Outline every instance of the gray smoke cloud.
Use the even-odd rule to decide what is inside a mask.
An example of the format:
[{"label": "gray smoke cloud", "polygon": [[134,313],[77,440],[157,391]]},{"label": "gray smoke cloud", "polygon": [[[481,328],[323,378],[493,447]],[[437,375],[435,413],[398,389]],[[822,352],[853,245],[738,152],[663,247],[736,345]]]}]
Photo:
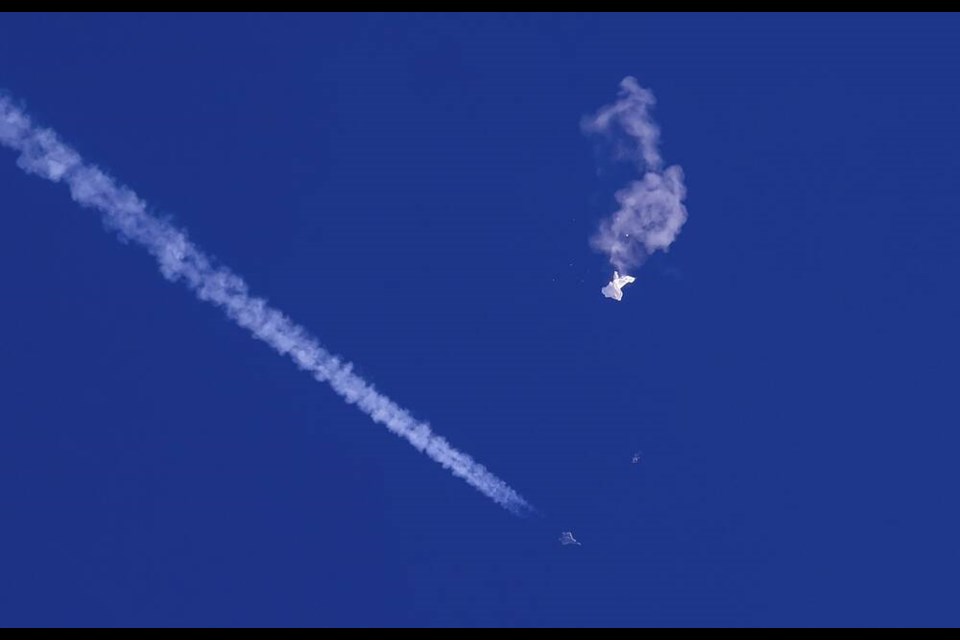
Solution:
[{"label": "gray smoke cloud", "polygon": [[532,507],[511,487],[469,456],[452,447],[445,439],[435,434],[427,423],[419,421],[352,371],[352,365],[325,350],[306,330],[269,305],[264,299],[253,296],[242,279],[224,267],[216,265],[180,230],[150,214],[146,204],[130,189],[118,183],[95,166],[86,163],[76,151],[62,142],[52,130],[35,126],[27,115],[7,97],[0,95],[0,144],[18,152],[17,165],[25,171],[54,182],[65,182],[77,204],[101,211],[106,227],[117,232],[121,239],[138,243],[154,256],[164,277],[185,284],[199,299],[220,307],[229,318],[280,354],[290,357],[296,365],[320,382],[325,382],[348,403],[354,405],[377,423],[381,424],[501,506],[518,515],[532,511]]},{"label": "gray smoke cloud", "polygon": [[656,250],[666,251],[676,238],[687,218],[687,211],[683,204],[686,194],[681,167],[674,165],[663,169],[663,161],[659,151],[660,130],[649,112],[656,103],[653,93],[639,85],[633,76],[621,80],[618,100],[582,120],[581,127],[585,133],[602,135],[614,142],[618,157],[635,163],[642,176],[614,194],[619,207],[609,218],[602,221],[598,231],[590,240],[591,247],[608,255],[610,262],[621,274],[639,266]]}]

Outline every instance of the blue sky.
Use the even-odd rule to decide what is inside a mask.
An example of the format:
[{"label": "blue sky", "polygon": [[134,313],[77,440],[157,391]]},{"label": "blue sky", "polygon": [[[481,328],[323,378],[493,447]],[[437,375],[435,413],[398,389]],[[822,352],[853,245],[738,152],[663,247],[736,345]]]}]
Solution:
[{"label": "blue sky", "polygon": [[[44,15],[16,14],[0,19],[0,88],[170,220],[384,392],[507,482],[538,508],[538,516],[518,519],[445,471],[160,273],[146,252],[105,232],[97,214],[72,202],[65,188],[23,173],[12,150],[0,149],[4,229],[0,428],[0,621],[1,625],[558,626],[956,625],[958,415],[954,405],[958,274],[958,17],[951,15]],[[611,102],[627,74],[655,92],[663,158],[685,170],[689,219],[669,252],[653,254],[618,304],[599,295],[611,268],[587,243],[630,174],[580,132],[580,118]],[[559,546],[561,530],[572,530],[584,546]]]}]

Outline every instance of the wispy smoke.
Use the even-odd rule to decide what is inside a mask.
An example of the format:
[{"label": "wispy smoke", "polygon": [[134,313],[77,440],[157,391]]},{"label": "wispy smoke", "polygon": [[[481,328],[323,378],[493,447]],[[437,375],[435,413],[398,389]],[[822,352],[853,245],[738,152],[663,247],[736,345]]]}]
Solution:
[{"label": "wispy smoke", "polygon": [[610,218],[603,221],[596,235],[591,238],[591,246],[608,255],[612,265],[622,272],[642,264],[649,255],[658,249],[666,250],[676,238],[687,218],[687,212],[683,204],[686,193],[682,169],[675,165],[662,170],[663,162],[658,149],[660,131],[649,113],[656,100],[650,91],[641,87],[633,77],[625,77],[620,84],[621,89],[618,101],[600,109],[595,115],[584,118],[581,124],[584,132],[608,136],[615,143],[619,157],[635,162],[642,176],[615,194],[619,208]]},{"label": "wispy smoke", "polygon": [[96,167],[85,162],[72,148],[61,142],[53,131],[35,126],[25,113],[4,96],[0,96],[0,143],[20,153],[17,163],[25,171],[55,182],[66,182],[76,203],[101,211],[108,228],[115,230],[122,239],[139,243],[155,257],[164,276],[171,281],[181,281],[201,299],[222,308],[228,317],[282,354],[288,355],[297,365],[319,381],[327,383],[349,403],[354,404],[376,422],[380,423],[503,507],[516,514],[526,513],[531,507],[516,491],[467,455],[455,449],[443,438],[433,433],[429,425],[416,419],[353,372],[350,364],[329,353],[307,331],[267,304],[265,300],[251,295],[244,281],[225,267],[218,266],[187,238],[185,233],[148,213],[146,204],[130,189],[119,184]]}]

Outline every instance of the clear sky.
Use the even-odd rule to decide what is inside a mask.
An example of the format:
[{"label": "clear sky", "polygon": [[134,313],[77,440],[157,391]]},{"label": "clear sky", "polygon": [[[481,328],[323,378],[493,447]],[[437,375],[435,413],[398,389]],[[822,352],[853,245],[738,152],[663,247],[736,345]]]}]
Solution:
[{"label": "clear sky", "polygon": [[[5,15],[0,20],[0,89],[165,216],[389,396],[507,482],[538,509],[536,516],[517,518],[444,470],[159,272],[146,252],[105,232],[97,214],[72,202],[66,188],[23,173],[9,149],[0,149],[0,208],[3,212],[0,443],[0,625],[585,626],[958,625],[957,409],[958,314],[960,17],[953,15],[249,15]],[[625,75],[654,92],[664,162],[684,167],[689,218],[670,250],[652,255],[618,303],[599,294],[612,268],[587,242],[632,174],[580,131],[581,118],[612,102]],[[560,545],[563,530],[571,530],[583,546]]]}]

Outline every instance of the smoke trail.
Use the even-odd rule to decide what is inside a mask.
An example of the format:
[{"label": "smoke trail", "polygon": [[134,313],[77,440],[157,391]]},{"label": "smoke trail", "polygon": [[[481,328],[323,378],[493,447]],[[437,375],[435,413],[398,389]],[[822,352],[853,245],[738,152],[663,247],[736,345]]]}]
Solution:
[{"label": "smoke trail", "polygon": [[633,181],[614,195],[620,207],[609,219],[602,221],[598,233],[591,238],[591,246],[609,256],[610,263],[621,272],[642,264],[650,254],[659,249],[666,251],[677,236],[687,218],[687,212],[682,202],[686,195],[682,170],[678,165],[662,169],[663,162],[658,149],[660,129],[653,121],[649,112],[656,102],[650,91],[639,86],[635,78],[628,76],[621,81],[618,101],[602,108],[595,114],[582,120],[581,125],[584,132],[610,136],[616,144],[619,156],[634,161],[643,175],[642,179]]},{"label": "smoke trail", "polygon": [[319,381],[326,382],[349,403],[354,404],[376,422],[380,423],[503,507],[518,515],[533,509],[516,491],[467,455],[455,449],[443,438],[434,434],[428,424],[417,420],[353,372],[352,367],[327,351],[301,327],[260,299],[250,294],[244,281],[227,269],[216,265],[189,241],[185,233],[148,213],[145,203],[130,189],[118,184],[96,167],[84,162],[77,152],[59,140],[53,131],[36,127],[25,114],[6,97],[0,95],[0,143],[20,153],[17,163],[23,170],[55,182],[66,182],[76,203],[101,210],[107,227],[118,232],[120,238],[140,243],[157,259],[162,274],[171,281],[183,281],[200,299],[221,307],[228,317],[282,354],[289,355],[296,364]]}]

